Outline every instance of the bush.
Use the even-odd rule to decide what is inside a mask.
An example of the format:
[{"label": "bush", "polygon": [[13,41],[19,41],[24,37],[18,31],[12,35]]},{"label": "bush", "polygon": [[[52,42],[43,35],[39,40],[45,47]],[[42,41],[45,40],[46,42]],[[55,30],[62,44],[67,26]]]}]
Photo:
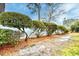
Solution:
[{"label": "bush", "polygon": [[45,22],[44,23],[46,27],[46,31],[48,36],[52,34],[55,30],[56,32],[57,26],[57,25],[53,23],[49,23]]},{"label": "bush", "polygon": [[14,36],[16,35],[12,33],[15,33],[11,30],[2,30],[1,28],[0,33],[0,45],[9,44],[13,45],[17,43],[17,40],[20,39]]},{"label": "bush", "polygon": [[65,29],[67,28],[61,25],[59,25],[58,27],[58,31],[59,29],[62,33],[63,34],[68,33],[68,29]]},{"label": "bush", "polygon": [[71,25],[71,31],[74,32],[75,30],[75,25]]},{"label": "bush", "polygon": [[79,21],[74,22],[71,26],[71,31],[74,32],[79,32]]},{"label": "bush", "polygon": [[33,22],[33,27],[31,28],[43,30],[46,28],[43,22],[35,20],[31,21]]},{"label": "bush", "polygon": [[79,26],[76,26],[75,31],[75,32],[79,32]]},{"label": "bush", "polygon": [[39,36],[42,31],[46,31],[47,33],[47,35],[52,35],[53,32],[57,29],[57,25],[53,23],[44,22],[35,20],[32,21],[33,24],[32,29],[34,29],[34,31],[37,31],[36,34],[38,38]]},{"label": "bush", "polygon": [[[32,29],[35,31],[38,38],[40,35],[40,33],[46,29],[46,27],[43,22],[40,21],[34,20],[32,22],[33,23]],[[36,31],[37,31],[37,32]]]}]

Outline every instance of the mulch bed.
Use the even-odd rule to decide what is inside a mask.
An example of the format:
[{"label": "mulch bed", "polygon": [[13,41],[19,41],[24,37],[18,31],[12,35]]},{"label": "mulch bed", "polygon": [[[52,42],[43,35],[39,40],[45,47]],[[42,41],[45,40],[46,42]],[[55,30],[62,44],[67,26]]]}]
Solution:
[{"label": "mulch bed", "polygon": [[17,45],[13,46],[9,44],[3,45],[5,46],[0,47],[0,55],[3,56],[9,56],[16,53],[17,52],[21,49],[25,47],[30,46],[39,42],[51,39],[54,38],[52,39],[57,38],[63,35],[53,35],[51,36],[45,36],[38,38],[33,38],[26,40],[28,41],[23,40],[19,41]]}]

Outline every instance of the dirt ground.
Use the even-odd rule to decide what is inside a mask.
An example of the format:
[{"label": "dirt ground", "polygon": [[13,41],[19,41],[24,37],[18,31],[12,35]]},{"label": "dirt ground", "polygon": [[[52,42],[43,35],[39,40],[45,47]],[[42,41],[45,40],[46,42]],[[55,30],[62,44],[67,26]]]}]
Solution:
[{"label": "dirt ground", "polygon": [[14,54],[15,53],[19,51],[21,49],[25,47],[30,46],[39,42],[45,41],[46,40],[50,40],[52,37],[53,39],[61,37],[63,35],[53,35],[51,36],[45,36],[38,38],[34,38],[26,40],[28,41],[21,40],[15,47],[8,45],[3,46],[5,47],[0,47],[0,54],[1,56]]}]

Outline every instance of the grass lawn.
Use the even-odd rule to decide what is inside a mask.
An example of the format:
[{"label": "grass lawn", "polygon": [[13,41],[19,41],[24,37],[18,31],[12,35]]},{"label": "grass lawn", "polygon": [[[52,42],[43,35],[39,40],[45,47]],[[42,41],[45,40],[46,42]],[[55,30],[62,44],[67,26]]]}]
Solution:
[{"label": "grass lawn", "polygon": [[78,40],[79,42],[79,33],[71,33],[68,35],[72,36],[72,40]]},{"label": "grass lawn", "polygon": [[79,33],[71,33],[69,34],[71,37],[71,42],[68,43],[68,47],[63,49],[62,51],[62,55],[67,56],[79,56]]}]

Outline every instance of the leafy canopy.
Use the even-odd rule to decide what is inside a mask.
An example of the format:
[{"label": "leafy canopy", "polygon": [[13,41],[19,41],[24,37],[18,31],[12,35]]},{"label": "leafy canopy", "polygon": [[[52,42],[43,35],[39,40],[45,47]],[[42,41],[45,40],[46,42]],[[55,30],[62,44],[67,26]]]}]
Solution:
[{"label": "leafy canopy", "polygon": [[19,13],[13,12],[2,12],[0,15],[0,24],[5,26],[14,27],[18,28],[19,29],[23,27],[27,27],[26,28],[31,26],[30,22],[31,23],[30,21],[32,20],[27,16]]},{"label": "leafy canopy", "polygon": [[74,32],[79,32],[79,21],[75,21],[71,26],[71,31]]},{"label": "leafy canopy", "polygon": [[55,23],[51,23],[47,22],[49,23],[45,22],[44,23],[46,27],[47,36],[48,35],[50,35],[57,29],[57,25]]},{"label": "leafy canopy", "polygon": [[58,30],[60,30],[64,33],[68,33],[68,29],[65,27],[61,25],[58,25]]},{"label": "leafy canopy", "polygon": [[32,21],[33,25],[34,30],[35,29],[39,29],[44,30],[46,27],[44,23],[40,21],[34,20]]}]

